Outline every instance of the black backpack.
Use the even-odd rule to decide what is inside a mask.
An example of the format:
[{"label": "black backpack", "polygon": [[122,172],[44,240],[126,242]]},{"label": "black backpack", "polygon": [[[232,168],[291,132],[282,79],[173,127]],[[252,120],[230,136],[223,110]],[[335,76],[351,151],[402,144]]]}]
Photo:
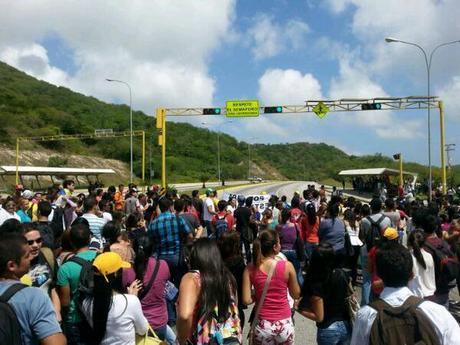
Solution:
[{"label": "black backpack", "polygon": [[440,342],[436,333],[434,326],[424,313],[417,308],[424,300],[415,296],[410,296],[400,307],[393,307],[381,299],[377,299],[369,305],[378,313],[372,326],[369,338],[369,345],[438,345]]},{"label": "black backpack", "polygon": [[380,227],[381,222],[385,219],[386,216],[382,214],[380,218],[376,221],[375,221],[369,216],[365,217],[370,223],[371,226],[369,230],[365,235],[365,242],[367,247],[367,251],[370,251],[372,247],[373,247],[381,240],[382,234]]},{"label": "black backpack", "polygon": [[21,329],[16,313],[13,308],[8,302],[17,292],[28,286],[18,283],[10,286],[6,290],[0,297],[0,339],[2,344],[15,345],[22,345],[21,333]]},{"label": "black backpack", "polygon": [[457,256],[451,252],[444,249],[442,245],[436,247],[425,241],[424,247],[432,254],[435,265],[436,285],[437,289],[443,290],[452,288],[456,286],[456,282],[459,271],[459,264]]}]

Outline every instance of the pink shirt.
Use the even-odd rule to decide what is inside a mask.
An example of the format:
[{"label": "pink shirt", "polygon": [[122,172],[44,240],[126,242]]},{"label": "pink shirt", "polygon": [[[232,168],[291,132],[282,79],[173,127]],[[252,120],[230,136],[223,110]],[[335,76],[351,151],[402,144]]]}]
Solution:
[{"label": "pink shirt", "polygon": [[[168,265],[165,260],[160,260],[160,265],[155,280],[145,297],[141,300],[141,304],[144,315],[153,329],[159,328],[167,324],[168,316],[165,295],[165,288],[166,282],[170,277],[170,273]],[[142,285],[147,286],[153,273],[156,261],[155,259],[151,257],[148,262]],[[136,279],[134,270],[130,268],[128,269],[123,269],[123,273],[122,278],[123,282],[123,286],[127,286]]]},{"label": "pink shirt", "polygon": [[[266,296],[262,306],[260,310],[259,319],[270,321],[276,321],[285,319],[291,317],[291,311],[287,296],[288,282],[285,278],[286,261],[277,261],[275,271],[270,282]],[[268,275],[259,269],[255,270],[254,266],[251,266],[250,276],[253,287],[254,285],[256,305],[260,299]]]}]

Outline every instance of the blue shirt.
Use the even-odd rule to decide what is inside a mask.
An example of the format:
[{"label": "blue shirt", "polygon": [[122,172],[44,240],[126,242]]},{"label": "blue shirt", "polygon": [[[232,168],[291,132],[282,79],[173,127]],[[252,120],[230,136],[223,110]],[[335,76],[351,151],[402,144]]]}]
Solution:
[{"label": "blue shirt", "polygon": [[[27,287],[17,292],[10,300],[9,303],[14,309],[20,325],[22,341],[23,345],[32,345],[39,344],[41,340],[52,335],[62,332],[56,317],[50,298],[41,289],[34,287]],[[19,283],[19,281],[10,280],[0,281],[0,294],[4,293],[8,287],[15,283]]]},{"label": "blue shirt", "polygon": [[325,218],[321,220],[321,221],[318,233],[319,238],[320,242],[326,242],[330,244],[333,248],[336,253],[342,251],[344,248],[345,243],[344,240],[345,227],[344,223],[341,219],[337,218],[333,219],[329,218]]},{"label": "blue shirt", "polygon": [[170,255],[179,255],[181,246],[181,235],[186,236],[192,231],[183,218],[177,216],[169,211],[162,213],[150,223],[148,230],[148,235],[153,237],[156,241],[157,245],[157,253],[160,257]]}]

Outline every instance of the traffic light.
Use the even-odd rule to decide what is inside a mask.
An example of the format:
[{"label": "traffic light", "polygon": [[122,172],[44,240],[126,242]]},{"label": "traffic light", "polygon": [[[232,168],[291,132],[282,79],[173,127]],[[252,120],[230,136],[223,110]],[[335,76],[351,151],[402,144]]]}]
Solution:
[{"label": "traffic light", "polygon": [[382,107],[381,103],[365,103],[361,105],[362,110],[380,110]]},{"label": "traffic light", "polygon": [[203,111],[203,115],[220,115],[221,113],[221,108],[204,108]]},{"label": "traffic light", "polygon": [[280,106],[276,106],[272,107],[264,107],[264,113],[282,113],[282,107]]},{"label": "traffic light", "polygon": [[393,155],[394,160],[400,160],[401,154],[399,153]]}]

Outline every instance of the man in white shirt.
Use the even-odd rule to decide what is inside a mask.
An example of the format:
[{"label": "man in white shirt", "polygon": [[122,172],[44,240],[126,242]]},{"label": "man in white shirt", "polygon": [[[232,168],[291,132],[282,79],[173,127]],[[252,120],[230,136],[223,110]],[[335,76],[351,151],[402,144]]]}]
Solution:
[{"label": "man in white shirt", "polygon": [[212,197],[214,195],[212,189],[207,189],[206,192],[206,197],[203,201],[203,218],[204,224],[207,230],[207,236],[210,237],[213,233],[214,232],[213,227],[211,222],[214,215],[216,215],[215,206]]},{"label": "man in white shirt", "polygon": [[[409,297],[413,295],[407,287],[409,281],[412,277],[412,268],[413,264],[410,252],[400,244],[396,244],[388,248],[383,248],[378,251],[376,258],[376,266],[378,275],[382,280],[385,287],[379,298],[393,308],[401,307]],[[448,345],[460,344],[460,327],[450,313],[442,306],[432,302],[420,300],[422,301],[415,307],[417,311],[424,314],[433,328],[434,336],[438,338],[439,344]],[[372,307],[373,303],[371,305],[362,307],[359,311],[356,318],[353,330],[351,344],[362,345],[368,345],[373,328],[374,322],[378,322],[377,318],[378,314],[377,310]],[[382,332],[388,331],[388,327],[382,327]]]}]

